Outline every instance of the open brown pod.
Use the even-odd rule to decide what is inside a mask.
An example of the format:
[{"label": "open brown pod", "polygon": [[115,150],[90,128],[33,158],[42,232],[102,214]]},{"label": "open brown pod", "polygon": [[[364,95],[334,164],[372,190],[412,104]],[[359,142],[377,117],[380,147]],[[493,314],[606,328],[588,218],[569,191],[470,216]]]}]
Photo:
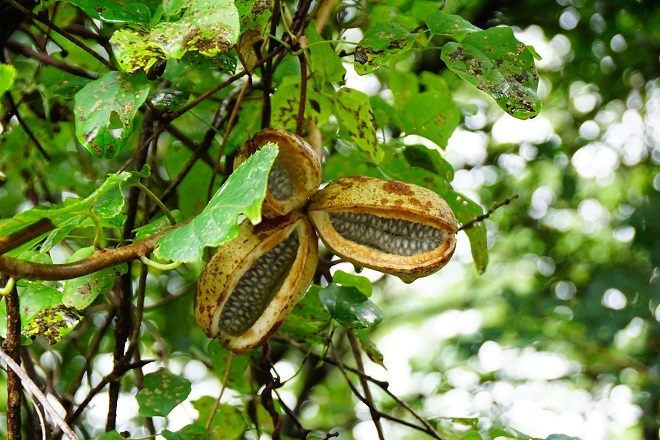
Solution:
[{"label": "open brown pod", "polygon": [[268,128],[258,132],[239,149],[234,160],[234,169],[244,162],[247,158],[269,142],[279,145],[279,153],[269,174],[268,189],[264,202],[262,211],[264,216],[271,218],[282,215],[303,207],[310,196],[316,192],[321,182],[321,166],[319,157],[301,137],[282,129],[274,128]]},{"label": "open brown pod", "polygon": [[302,211],[294,211],[288,215],[272,219],[266,219],[254,227],[248,220],[241,223],[238,237],[219,248],[204,268],[198,281],[194,304],[195,317],[208,337],[218,338],[223,346],[238,354],[246,353],[263,344],[281,325],[297,302],[303,295],[311,282],[318,260],[318,246],[313,227]]},{"label": "open brown pod", "polygon": [[457,222],[452,211],[444,199],[432,191],[416,185],[395,181],[388,181],[362,176],[354,176],[340,179],[331,183],[313,197],[308,207],[308,214],[321,239],[332,252],[349,262],[394,275],[407,282],[429,275],[443,267],[452,256],[456,245]]}]

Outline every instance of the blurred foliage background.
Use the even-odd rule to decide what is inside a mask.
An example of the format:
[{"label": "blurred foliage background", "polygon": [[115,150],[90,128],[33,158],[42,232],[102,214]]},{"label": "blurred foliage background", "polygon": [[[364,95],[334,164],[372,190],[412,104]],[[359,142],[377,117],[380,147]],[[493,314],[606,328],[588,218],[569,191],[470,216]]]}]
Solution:
[{"label": "blurred foliage background", "polygon": [[[491,264],[482,276],[475,270],[466,235],[460,234],[455,258],[439,273],[410,284],[366,270],[361,273],[374,281],[373,301],[383,310],[384,320],[368,335],[382,355],[384,368],[365,359],[367,374],[389,383],[389,390],[432,422],[447,439],[545,438],[555,433],[587,439],[658,440],[660,416],[660,9],[654,1],[448,0],[445,8],[479,27],[512,26],[518,39],[536,50],[543,110],[535,119],[520,121],[504,113],[489,97],[464,83],[441,62],[440,49],[414,53],[362,78],[348,71],[346,85],[381,97],[400,92],[386,87],[393,72],[434,73],[444,78],[461,111],[460,124],[441,155],[455,168],[453,186],[486,208],[515,195],[519,197],[486,220]],[[70,97],[85,84],[79,77],[51,66],[41,66],[23,47],[40,44],[85,72],[98,72],[101,64],[62,38],[44,42],[26,25],[9,39],[5,49],[18,73],[14,87],[21,92],[22,118],[48,146],[49,162],[31,144],[30,133],[17,129],[0,139],[0,213],[4,219],[42,202],[60,202],[65,195],[86,195],[96,189],[97,183],[130,157],[129,151],[112,161],[95,160],[74,140]],[[151,273],[146,278],[145,311],[140,346],[143,356],[192,381],[192,394],[165,419],[155,419],[156,426],[174,431],[209,414],[224,374],[226,354],[204,336],[192,317],[192,292],[201,267],[190,265],[175,272]],[[279,390],[281,401],[298,410],[301,424],[315,432],[339,432],[339,438],[376,439],[368,408],[357,400],[336,368],[304,360],[305,352],[291,347],[285,330],[271,343],[278,360],[274,366],[285,386]],[[36,376],[68,409],[111,371],[113,339],[105,336],[113,316],[102,303],[85,310],[85,318],[67,340],[53,346],[39,339],[24,349]],[[439,7],[435,1],[378,0],[333,2],[326,40],[341,36],[357,42],[371,20],[388,20],[406,25],[420,11]],[[169,133],[158,152],[162,167],[153,171],[153,184],[162,190],[193,155],[184,139],[202,139],[210,123],[199,116],[212,114],[227,90],[179,118],[187,137]],[[220,438],[242,438],[248,423],[246,413],[255,407],[237,394],[250,391],[250,382],[242,375],[250,360],[235,359],[230,389],[213,424]],[[170,200],[187,217],[204,207],[211,168],[198,160]],[[140,374],[123,382],[116,428],[136,438],[148,434],[134,397]],[[259,123],[259,95],[245,99],[225,151],[229,155]],[[84,415],[84,427],[90,437],[104,432],[108,395],[96,395]],[[57,22],[87,39],[78,8],[61,2]],[[387,439],[420,438],[420,434],[399,424],[383,421]],[[189,74],[181,86],[194,95],[206,90],[208,78],[199,72]],[[385,393],[374,388],[374,399],[382,409],[404,417],[401,408]],[[337,145],[327,149],[329,163],[354,164],[356,159]],[[276,83],[296,67],[285,61],[275,73]],[[5,408],[5,383],[0,383],[0,422]],[[202,160],[213,160],[220,146],[212,144]],[[95,346],[99,353],[87,366],[84,353]],[[422,138],[407,136],[406,144],[429,143]],[[107,34],[94,43],[107,48]],[[335,267],[350,272],[354,268],[341,264]]]}]

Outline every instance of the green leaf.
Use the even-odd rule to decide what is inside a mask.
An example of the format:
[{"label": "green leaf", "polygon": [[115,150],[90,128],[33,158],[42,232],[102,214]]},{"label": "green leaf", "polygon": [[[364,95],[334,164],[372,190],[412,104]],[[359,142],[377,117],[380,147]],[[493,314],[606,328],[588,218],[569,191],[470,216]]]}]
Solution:
[{"label": "green leaf", "polygon": [[[451,208],[460,224],[465,224],[472,220],[483,213],[481,206],[464,195],[452,190],[443,190],[438,187],[432,188],[441,195],[447,202]],[[487,236],[485,224],[482,222],[478,222],[472,227],[464,230],[470,241],[471,252],[477,271],[481,274],[485,272],[489,261],[487,243]]]},{"label": "green leaf", "polygon": [[430,31],[434,34],[449,37],[459,41],[468,34],[475,32],[481,31],[481,29],[473,25],[462,17],[458,15],[447,14],[441,10],[438,10],[426,18],[426,23]]},{"label": "green leaf", "polygon": [[47,308],[43,310],[26,323],[24,325],[25,331],[30,337],[43,336],[48,338],[51,345],[58,342],[72,331],[82,318],[73,310],[60,304],[56,306]]},{"label": "green leaf", "polygon": [[379,351],[377,347],[369,338],[365,331],[357,331],[356,335],[362,349],[367,355],[371,361],[382,367],[386,369],[384,362],[384,358],[383,354]]},{"label": "green leaf", "polygon": [[242,213],[252,222],[256,224],[261,220],[261,205],[266,193],[268,173],[278,153],[278,147],[272,143],[263,147],[235,170],[220,189],[215,194],[203,211],[189,223],[174,230],[157,241],[158,248],[155,253],[157,257],[175,261],[192,262],[201,260],[203,248],[211,246],[219,246],[231,240],[237,236],[239,228],[236,218]]},{"label": "green leaf", "polygon": [[337,270],[333,275],[333,282],[340,285],[345,286],[351,286],[355,287],[363,294],[367,297],[370,297],[372,293],[372,285],[370,280],[365,277],[358,275],[349,274],[341,270]]},{"label": "green leaf", "polygon": [[166,60],[168,56],[160,46],[155,42],[151,41],[151,36],[148,30],[140,27],[125,27],[114,32],[110,40],[114,55],[122,71],[128,73],[135,73],[139,71],[149,72],[154,65],[160,61]]},{"label": "green leaf", "polygon": [[311,21],[307,29],[306,36],[308,40],[310,53],[309,60],[310,69],[314,72],[322,77],[326,82],[343,83],[346,71],[341,60],[329,44],[319,34],[315,28],[315,21]]},{"label": "green leaf", "polygon": [[186,379],[178,375],[172,373],[165,368],[161,368],[155,372],[147,374],[144,378],[143,387],[137,394],[136,398],[139,405],[139,415],[146,417],[160,416],[165,417],[179,404],[187,398],[191,390],[191,383]]},{"label": "green leaf", "polygon": [[[121,69],[129,74],[141,71],[149,72],[155,64],[168,58],[181,59],[185,57],[191,64],[204,64],[203,57],[209,60],[207,67],[217,64],[224,70],[234,70],[235,64],[228,69],[226,57],[215,58],[230,51],[238,39],[240,26],[238,12],[232,0],[192,0],[179,20],[160,22],[150,30],[140,27],[126,27],[115,31],[110,41]],[[179,10],[182,5],[172,4],[167,7]]]},{"label": "green leaf", "polygon": [[238,39],[240,28],[238,12],[232,0],[193,0],[181,20],[174,22],[161,22],[152,29],[150,40],[157,43],[170,57],[179,59],[188,51],[193,51],[209,57],[226,53],[234,46]]},{"label": "green leaf", "polygon": [[341,326],[349,328],[369,328],[378,324],[382,319],[382,313],[380,309],[355,287],[351,286],[341,286],[333,283],[319,291],[319,297],[324,307],[328,312]]},{"label": "green leaf", "polygon": [[[247,427],[244,416],[239,408],[236,406],[225,404],[220,404],[217,409],[213,417],[213,421],[210,428],[218,439],[227,440],[237,440],[243,438]],[[192,403],[194,408],[199,414],[198,423],[205,423],[209,416],[215,405],[215,399],[209,396],[205,396]]]},{"label": "green leaf", "polygon": [[93,155],[100,158],[113,158],[120,153],[133,129],[133,120],[140,106],[145,102],[149,89],[149,85],[144,75],[132,76],[124,75],[118,72],[109,72],[100,78],[89,83],[76,94],[74,110],[76,125],[76,135],[79,141]]},{"label": "green leaf", "polygon": [[356,72],[360,75],[364,75],[373,71],[393,58],[401,52],[408,49],[412,44],[415,38],[415,34],[411,34],[407,29],[395,22],[378,22],[372,27],[366,30],[364,37],[359,43],[356,48],[354,57],[355,59],[354,67]]},{"label": "green leaf", "polygon": [[411,166],[425,169],[434,173],[441,177],[447,182],[451,182],[454,177],[454,170],[450,163],[443,158],[441,156],[438,150],[429,148],[423,145],[411,145],[405,147],[403,153],[406,160]]},{"label": "green leaf", "polygon": [[[79,311],[86,309],[99,295],[107,293],[114,285],[116,277],[126,273],[128,269],[128,265],[124,263],[95,272],[91,274],[65,281],[62,296],[62,302],[65,306],[73,308]],[[73,262],[81,260],[92,255],[95,249],[92,247],[78,249],[66,262]]]},{"label": "green leaf", "polygon": [[15,67],[9,64],[0,64],[0,95],[12,89],[17,73]]},{"label": "green leaf", "polygon": [[539,113],[541,103],[536,93],[539,81],[538,73],[535,68],[533,54],[524,44],[515,39],[512,29],[508,27],[497,27],[472,33],[463,39],[461,43],[449,42],[442,49],[441,57],[448,67],[466,81],[492,96],[501,108],[516,118],[523,119],[534,117]]},{"label": "green leaf", "polygon": [[62,304],[62,293],[53,287],[48,286],[40,282],[28,282],[27,287],[19,294],[21,321],[25,324],[29,323],[33,318],[46,309],[57,306]]},{"label": "green leaf", "polygon": [[211,439],[211,438],[207,430],[203,427],[199,425],[190,424],[183,427],[182,429],[175,433],[170,431],[166,429],[161,432],[161,435],[167,440],[207,440]]},{"label": "green leaf", "polygon": [[432,141],[442,148],[446,146],[449,139],[460,121],[460,112],[449,93],[445,94],[436,90],[414,94],[403,106],[401,113],[401,127],[408,134],[416,134],[424,137]]},{"label": "green leaf", "polygon": [[[296,127],[300,97],[300,76],[285,76],[271,99],[273,125],[279,127],[294,131]],[[329,119],[332,105],[326,97],[318,92],[308,84],[306,96],[305,118],[311,121],[318,126],[326,124]]]},{"label": "green leaf", "polygon": [[109,23],[148,24],[151,18],[151,11],[147,5],[133,1],[129,2],[118,0],[67,0],[87,13],[91,18],[100,20]]},{"label": "green leaf", "polygon": [[93,212],[99,217],[107,219],[113,218],[121,214],[125,201],[125,200],[119,184],[108,189],[105,193],[101,194],[95,202],[93,208]]},{"label": "green leaf", "polygon": [[376,135],[376,128],[374,115],[369,100],[369,96],[357,90],[348,88],[341,88],[333,97],[335,114],[348,132],[348,138],[352,139],[357,147],[368,154],[373,162],[377,164],[383,159],[383,152],[379,147]]}]

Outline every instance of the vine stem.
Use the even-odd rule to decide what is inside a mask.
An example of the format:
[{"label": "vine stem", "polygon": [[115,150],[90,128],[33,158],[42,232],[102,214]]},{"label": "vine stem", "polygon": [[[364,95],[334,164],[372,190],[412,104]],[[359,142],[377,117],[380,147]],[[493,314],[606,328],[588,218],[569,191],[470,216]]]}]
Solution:
[{"label": "vine stem", "polygon": [[11,357],[0,347],[0,357],[6,362],[8,367],[20,378],[22,383],[33,395],[41,404],[48,413],[52,419],[68,438],[74,440],[79,440],[79,438],[51,405],[45,396],[38,387]]},{"label": "vine stem", "polygon": [[482,221],[490,217],[492,213],[501,207],[509,204],[520,196],[516,194],[502,201],[497,203],[489,210],[486,213],[476,217],[470,221],[464,224],[458,229],[459,231],[467,229],[474,227],[477,223]]}]

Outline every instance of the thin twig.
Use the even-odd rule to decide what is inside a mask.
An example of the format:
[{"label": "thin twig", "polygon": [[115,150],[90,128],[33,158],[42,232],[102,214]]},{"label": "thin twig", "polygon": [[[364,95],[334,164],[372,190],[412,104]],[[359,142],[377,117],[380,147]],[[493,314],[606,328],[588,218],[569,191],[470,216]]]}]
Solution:
[{"label": "thin twig", "polygon": [[474,227],[477,223],[486,219],[496,210],[501,207],[509,204],[520,196],[516,194],[502,201],[497,203],[488,211],[484,214],[476,217],[467,223],[463,224],[458,230],[463,230],[468,229]]},{"label": "thin twig", "polygon": [[40,22],[61,35],[95,58],[110,70],[117,70],[111,63],[71,34],[48,20],[42,18],[23,6],[15,0],[7,0],[10,4],[20,11],[29,16],[34,20]]},{"label": "thin twig", "polygon": [[234,356],[233,352],[230,351],[224,375],[222,384],[221,385],[221,389],[217,398],[214,403],[213,407],[210,412],[205,425],[205,429],[208,430],[210,429],[212,422],[220,404],[221,399],[223,395],[228,383]]},{"label": "thin twig", "polygon": [[19,376],[24,386],[34,395],[51,417],[52,419],[65,434],[69,438],[73,440],[78,440],[79,438],[57,412],[50,404],[45,396],[29,377],[20,367],[5,351],[0,348],[0,357],[6,362],[8,367],[17,375]]},{"label": "thin twig", "polygon": [[[365,399],[368,403],[369,410],[380,440],[384,440],[384,436],[382,426],[380,422],[380,417],[376,409],[372,394],[368,382],[364,377],[360,376],[360,380],[364,393]],[[359,371],[364,372],[364,366],[363,364],[358,340],[353,329],[348,329],[346,333]]]},{"label": "thin twig", "polygon": [[306,57],[304,51],[301,51],[298,57],[299,58],[301,74],[300,91],[298,112],[296,122],[296,130],[295,134],[302,137],[302,132],[304,124],[305,106],[306,108],[307,82],[308,75],[307,72],[307,62]]},{"label": "thin twig", "polygon": [[36,51],[27,46],[18,43],[12,40],[9,40],[6,45],[7,48],[19,54],[29,58],[33,58],[43,63],[57,68],[68,73],[84,78],[92,80],[97,79],[99,75],[94,72],[89,72],[76,66],[68,64],[45,53]]}]

